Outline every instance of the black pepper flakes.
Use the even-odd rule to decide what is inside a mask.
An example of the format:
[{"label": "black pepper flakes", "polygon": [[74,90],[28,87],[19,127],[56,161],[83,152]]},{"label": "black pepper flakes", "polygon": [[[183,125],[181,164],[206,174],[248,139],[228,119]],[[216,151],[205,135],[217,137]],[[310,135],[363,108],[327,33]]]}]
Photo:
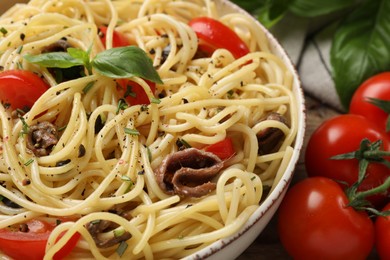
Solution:
[{"label": "black pepper flakes", "polygon": [[82,144],[81,143],[79,147],[78,158],[79,158],[83,157],[86,153],[86,150],[84,145]]}]

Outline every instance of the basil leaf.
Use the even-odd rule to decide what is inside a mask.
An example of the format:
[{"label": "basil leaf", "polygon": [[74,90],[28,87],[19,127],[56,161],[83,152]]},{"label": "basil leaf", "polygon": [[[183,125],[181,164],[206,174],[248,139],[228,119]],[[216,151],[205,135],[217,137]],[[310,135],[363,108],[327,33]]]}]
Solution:
[{"label": "basil leaf", "polygon": [[331,49],[331,63],[333,72],[333,76],[337,92],[344,107],[348,108],[350,100],[354,92],[363,81],[369,77],[380,72],[390,69],[390,15],[390,1],[384,0],[378,0],[376,1],[367,1],[358,8],[347,17],[336,32]]},{"label": "basil leaf", "polygon": [[357,0],[293,0],[295,1],[290,1],[291,3],[289,7],[290,11],[297,15],[305,17],[313,17],[327,14],[350,7],[356,4]]},{"label": "basil leaf", "polygon": [[259,8],[260,8],[266,4],[266,2],[269,2],[269,0],[232,0],[231,2],[235,3],[236,4],[242,8],[249,12],[251,12],[256,9]]},{"label": "basil leaf", "polygon": [[271,27],[283,18],[283,17],[287,11],[289,6],[290,0],[266,0],[263,6],[260,8],[254,11],[254,13],[257,17],[257,18],[265,27],[269,28]]},{"label": "basil leaf", "polygon": [[136,76],[145,79],[149,80],[153,82],[162,84],[163,83],[153,65],[151,60],[143,50],[138,47],[132,46],[128,46],[126,47],[122,47],[109,49],[98,54],[94,58],[91,63],[94,68],[101,74],[111,78],[128,78]]},{"label": "basil leaf", "polygon": [[52,52],[48,53],[45,53],[37,55],[31,55],[29,54],[24,56],[25,59],[31,63],[37,64],[44,67],[51,68],[68,68],[81,65],[85,65],[84,64],[83,60],[76,58],[72,57],[69,53],[63,52]]}]

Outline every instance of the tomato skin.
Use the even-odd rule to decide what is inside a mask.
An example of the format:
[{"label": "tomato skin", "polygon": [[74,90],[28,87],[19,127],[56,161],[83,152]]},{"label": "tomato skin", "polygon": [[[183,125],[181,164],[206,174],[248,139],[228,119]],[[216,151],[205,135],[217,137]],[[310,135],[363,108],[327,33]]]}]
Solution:
[{"label": "tomato skin", "polygon": [[221,160],[225,160],[231,158],[235,153],[233,145],[231,138],[226,138],[223,140],[208,146],[205,149],[205,151],[210,152],[218,156]]},{"label": "tomato skin", "polygon": [[197,35],[199,39],[199,48],[205,52],[211,54],[215,49],[222,48],[229,50],[233,55],[236,59],[242,57],[249,53],[249,50],[245,43],[238,36],[234,31],[227,26],[220,22],[212,18],[208,17],[200,17],[192,19],[189,23],[190,27],[194,30]]},{"label": "tomato skin", "polygon": [[9,103],[12,110],[18,109],[31,108],[35,102],[49,87],[40,77],[32,72],[24,70],[8,70],[0,73],[0,98],[2,103]]},{"label": "tomato skin", "polygon": [[[130,43],[128,39],[125,36],[118,32],[114,30],[113,35],[113,41],[112,46],[113,48],[118,47],[124,47],[130,45]],[[105,26],[100,26],[99,29],[99,36],[105,48],[106,48],[106,41],[107,27]]]},{"label": "tomato skin", "polygon": [[[359,169],[359,164],[357,159],[343,160],[332,160],[331,157],[337,155],[355,151],[359,149],[360,143],[365,137],[372,142],[379,140],[383,140],[383,150],[390,150],[390,142],[386,133],[373,124],[363,116],[350,114],[344,114],[332,118],[324,122],[315,130],[310,138],[306,149],[305,158],[305,164],[307,173],[309,177],[316,176],[321,176],[346,183],[350,186],[357,181]],[[382,184],[387,177],[390,176],[390,169],[381,164],[374,163],[370,163],[366,173],[366,178],[362,183],[358,190],[367,190]],[[385,194],[377,194],[367,198],[378,208],[382,208],[386,202],[388,196],[390,193],[388,190]]]},{"label": "tomato skin", "polygon": [[[43,259],[45,252],[47,240],[55,226],[55,224],[51,224],[47,222],[39,220],[32,220],[27,222],[29,228],[29,232],[23,232],[6,228],[0,229],[0,250],[9,256],[16,260],[30,259],[34,260]],[[71,238],[66,245],[57,252],[54,256],[54,260],[59,260],[64,258],[70,253],[77,243],[80,237],[80,233],[75,233]]]},{"label": "tomato skin", "polygon": [[[376,250],[381,260],[382,259],[390,259],[390,249],[389,245],[390,241],[390,216],[379,216],[376,218],[375,225],[375,244]],[[390,203],[383,208],[383,210],[390,210]]]},{"label": "tomato skin", "polygon": [[336,260],[355,259],[353,260],[364,259],[370,254],[374,244],[374,225],[365,211],[357,211],[352,208],[347,206],[348,200],[340,185],[330,179],[323,177],[313,177],[305,179],[290,188],[281,204],[278,213],[278,231],[280,239],[287,252],[295,259],[306,260],[319,259]]},{"label": "tomato skin", "polygon": [[349,111],[349,113],[354,114],[358,114],[363,116],[367,118],[372,122],[379,125],[382,129],[386,130],[386,123],[388,116],[388,114],[380,108],[369,102],[369,98],[374,98],[382,100],[390,101],[390,72],[385,72],[378,74],[371,77],[362,83],[355,92],[351,100]]},{"label": "tomato skin", "polygon": [[[118,92],[120,97],[124,97],[128,86],[131,87],[131,92],[135,95],[133,96],[129,96],[125,97],[125,99],[128,105],[137,105],[150,104],[150,101],[148,96],[142,87],[137,83],[133,81],[126,79],[121,79],[117,80],[118,84],[117,89]],[[152,92],[155,93],[156,87],[155,83],[150,81],[146,81],[151,89]]]}]

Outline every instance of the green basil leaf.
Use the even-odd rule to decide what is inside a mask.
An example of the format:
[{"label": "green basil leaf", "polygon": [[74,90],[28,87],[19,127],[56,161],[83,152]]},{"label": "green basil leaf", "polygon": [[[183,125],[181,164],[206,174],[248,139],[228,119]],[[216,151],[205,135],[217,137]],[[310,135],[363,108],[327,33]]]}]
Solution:
[{"label": "green basil leaf", "polygon": [[94,68],[101,74],[108,77],[113,78],[128,78],[136,76],[145,79],[149,80],[153,82],[162,84],[162,81],[159,76],[153,65],[151,60],[143,50],[138,47],[134,46],[128,46],[126,47],[122,47],[109,49],[98,54],[94,58],[91,63]]},{"label": "green basil leaf", "polygon": [[25,59],[31,63],[37,64],[44,67],[51,68],[68,68],[81,65],[84,65],[84,61],[73,57],[68,53],[64,52],[51,52],[49,53],[45,53],[37,55],[31,55],[29,54],[24,56]]},{"label": "green basil leaf", "polygon": [[254,10],[262,7],[266,5],[266,2],[269,2],[269,0],[234,0],[230,1],[232,2],[249,12],[253,12]]},{"label": "green basil leaf", "polygon": [[333,77],[337,91],[341,101],[345,108],[348,108],[350,100],[354,92],[363,81],[369,77],[380,72],[390,69],[390,1],[384,0],[379,0],[375,1],[367,1],[358,8],[347,17],[336,32],[331,49],[331,62]]},{"label": "green basil leaf", "polygon": [[255,11],[254,13],[257,17],[257,18],[265,27],[270,28],[279,21],[281,20],[287,11],[289,6],[290,0],[266,0],[265,4],[260,8]]},{"label": "green basil leaf", "polygon": [[81,49],[71,47],[67,49],[67,53],[72,57],[77,60],[79,60],[83,62],[83,64],[85,64],[89,63],[90,57],[89,58],[89,53]]},{"label": "green basil leaf", "polygon": [[350,7],[356,4],[357,0],[295,0],[291,2],[289,7],[290,11],[299,16],[308,17],[313,17],[327,14]]}]

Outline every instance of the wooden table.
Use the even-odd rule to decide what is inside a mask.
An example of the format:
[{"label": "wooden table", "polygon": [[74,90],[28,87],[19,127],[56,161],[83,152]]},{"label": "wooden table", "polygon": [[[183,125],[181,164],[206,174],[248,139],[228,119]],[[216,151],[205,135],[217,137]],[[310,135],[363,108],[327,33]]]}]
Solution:
[{"label": "wooden table", "polygon": [[[264,230],[251,245],[237,260],[269,260],[267,259],[274,260],[291,259],[281,244],[279,239],[276,227],[277,221],[276,219],[277,213],[276,214]],[[320,103],[318,100],[306,95],[306,106],[307,114],[305,140],[302,151],[296,171],[295,171],[293,180],[291,185],[306,177],[306,173],[304,163],[304,155],[309,138],[315,129],[325,120],[340,113],[332,109],[325,105]],[[379,259],[374,250],[369,258],[370,260]]]}]

